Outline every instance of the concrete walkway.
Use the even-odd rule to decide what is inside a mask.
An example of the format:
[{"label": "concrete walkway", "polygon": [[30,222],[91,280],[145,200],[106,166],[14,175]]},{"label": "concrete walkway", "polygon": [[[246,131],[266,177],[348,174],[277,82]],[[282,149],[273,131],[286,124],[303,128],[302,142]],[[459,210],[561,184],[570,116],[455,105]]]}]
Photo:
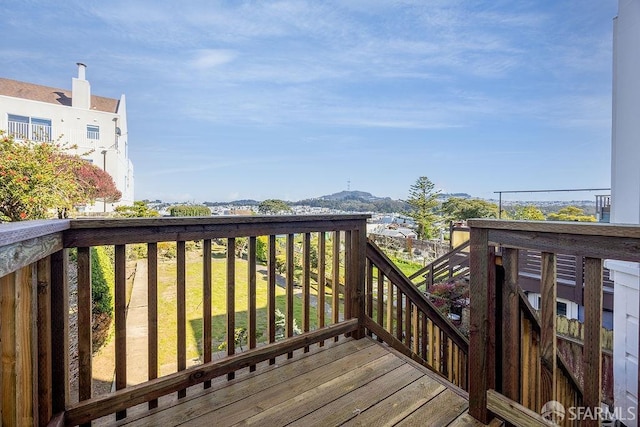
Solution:
[{"label": "concrete walkway", "polygon": [[128,385],[138,384],[147,381],[148,377],[148,359],[147,355],[148,343],[148,324],[147,319],[148,297],[147,274],[147,265],[146,260],[138,260],[137,262],[132,291],[127,311],[127,381]]}]

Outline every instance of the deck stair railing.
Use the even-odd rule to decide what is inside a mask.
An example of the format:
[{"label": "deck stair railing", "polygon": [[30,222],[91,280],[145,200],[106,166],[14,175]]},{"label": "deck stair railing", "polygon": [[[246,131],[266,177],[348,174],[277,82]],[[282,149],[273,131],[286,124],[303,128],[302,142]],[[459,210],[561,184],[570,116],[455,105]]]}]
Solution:
[{"label": "deck stair railing", "polygon": [[448,280],[468,274],[469,270],[469,241],[466,241],[414,273],[407,277],[419,288],[426,287],[422,290],[426,290],[435,283]]},{"label": "deck stair railing", "polygon": [[[486,424],[494,415],[515,425],[551,425],[540,415],[545,403],[552,401],[560,402],[567,410],[578,407],[588,408],[592,414],[602,405],[602,353],[601,336],[603,289],[603,260],[611,259],[640,262],[640,227],[604,224],[520,221],[470,220],[471,233],[470,262],[471,327],[469,365],[469,382],[470,414]],[[583,380],[580,385],[557,354],[556,317],[558,277],[558,253],[584,258],[584,315]],[[530,307],[520,288],[519,259],[521,250],[541,251],[541,272],[540,276],[541,304],[539,316]],[[574,419],[568,416],[562,420],[561,425],[599,425],[596,418]],[[500,248],[500,255],[496,256],[494,248]]]},{"label": "deck stair railing", "polygon": [[468,340],[425,296],[372,241],[368,241],[366,251],[367,257],[365,299],[365,325],[369,333],[442,376],[463,389],[467,389],[467,371],[469,348]]}]

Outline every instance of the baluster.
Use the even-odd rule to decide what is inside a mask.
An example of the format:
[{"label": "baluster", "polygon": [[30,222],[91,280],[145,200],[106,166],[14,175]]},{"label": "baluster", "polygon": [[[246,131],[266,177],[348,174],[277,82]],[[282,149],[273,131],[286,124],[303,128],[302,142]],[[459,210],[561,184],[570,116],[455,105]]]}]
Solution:
[{"label": "baluster", "polygon": [[79,401],[90,399],[92,395],[92,339],[91,335],[92,327],[92,309],[91,286],[91,249],[88,247],[82,247],[77,249],[77,320],[78,330],[77,334],[78,340],[78,395]]},{"label": "baluster", "polygon": [[[333,237],[333,247],[332,270],[332,323],[336,325],[339,321],[339,310],[340,288],[340,231],[335,231]],[[338,342],[339,337],[336,336],[333,341]]]},{"label": "baluster", "polygon": [[[557,293],[556,274],[556,255],[552,253],[543,252],[542,257],[541,280],[541,335],[540,339],[541,377],[540,397],[538,403],[540,407],[546,402],[556,399],[556,356],[557,352],[556,333],[556,297]],[[538,411],[542,408],[538,407]]]},{"label": "baluster", "polygon": [[[289,338],[293,336],[294,306],[294,273],[295,269],[294,260],[294,234],[288,234],[286,242],[286,322],[286,330],[285,337]],[[289,352],[287,356],[289,358],[293,358],[293,353]]]},{"label": "baluster", "polygon": [[[311,245],[310,240],[311,236],[309,232],[303,235],[303,272],[302,295],[302,320],[303,332],[308,332],[310,329],[310,272],[311,267],[310,258],[310,251]],[[306,354],[309,350],[309,346],[305,346],[304,351]]]},{"label": "baluster", "polygon": [[[317,283],[318,289],[317,314],[318,327],[321,328],[325,326],[325,315],[326,293],[326,239],[325,232],[318,232],[318,279]],[[320,341],[319,344],[320,347],[324,346],[324,341]]]},{"label": "baluster", "polygon": [[45,425],[53,417],[52,404],[52,367],[51,363],[52,357],[51,341],[52,337],[51,332],[52,328],[51,323],[51,257],[49,256],[37,262],[37,351],[38,357],[37,370],[38,382],[37,393],[38,415],[40,425]]},{"label": "baluster", "polygon": [[[268,266],[267,301],[267,309],[268,323],[267,327],[268,341],[270,343],[274,343],[276,338],[275,312],[276,308],[276,235],[269,235],[268,242]],[[269,362],[270,365],[275,364],[275,358],[271,358]]]},{"label": "baluster", "polygon": [[[248,343],[250,350],[256,347],[256,286],[256,237],[252,235],[249,239],[248,268]],[[257,365],[250,365],[250,372],[255,371]]]},{"label": "baluster", "polygon": [[[235,238],[228,238],[227,241],[227,323],[226,327],[227,339],[227,356],[231,356],[235,354]],[[235,378],[235,372],[227,373],[227,379],[231,380]]]},{"label": "baluster", "polygon": [[[177,241],[177,301],[177,367],[178,371],[186,370],[186,245],[185,241]],[[184,398],[186,395],[186,389],[178,390],[178,398]]]},{"label": "baluster", "polygon": [[51,353],[52,375],[52,408],[53,414],[63,412],[69,399],[69,317],[68,270],[68,249],[64,249],[51,254],[51,315],[50,319],[51,327],[51,348],[56,350]]},{"label": "baluster", "polygon": [[[210,239],[204,239],[203,242],[203,334],[202,338],[203,342],[203,363],[207,363],[212,361],[212,275],[212,243]],[[206,380],[203,387],[206,389],[211,387],[211,380]]]},{"label": "baluster", "polygon": [[[115,302],[114,306],[115,314],[115,334],[116,349],[115,349],[116,390],[124,389],[127,385],[127,371],[126,322],[126,245],[115,245]],[[116,420],[124,419],[126,416],[126,410],[116,412]]]},{"label": "baluster", "polygon": [[501,334],[502,340],[502,394],[507,397],[517,402],[521,402],[520,397],[520,303],[518,277],[519,253],[517,249],[503,248],[502,259],[505,274],[501,289],[502,299],[502,330]]},{"label": "baluster", "polygon": [[[154,379],[158,377],[158,305],[157,282],[157,270],[158,266],[157,257],[157,243],[148,243],[147,248],[147,268],[148,304],[147,323],[148,321],[148,376],[149,380]],[[157,407],[158,403],[157,399],[149,401],[148,405],[149,409],[153,409]]]}]

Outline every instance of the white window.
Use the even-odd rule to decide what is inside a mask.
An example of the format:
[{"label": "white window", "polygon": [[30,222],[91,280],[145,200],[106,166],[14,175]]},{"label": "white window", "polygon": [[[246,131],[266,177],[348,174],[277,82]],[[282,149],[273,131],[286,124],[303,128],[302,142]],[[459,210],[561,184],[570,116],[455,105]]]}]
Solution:
[{"label": "white window", "polygon": [[87,125],[87,138],[90,139],[100,139],[100,133],[99,126],[95,125]]},{"label": "white window", "polygon": [[36,118],[10,114],[8,116],[8,133],[18,139],[29,139],[40,142],[51,141],[51,120],[49,119]]}]

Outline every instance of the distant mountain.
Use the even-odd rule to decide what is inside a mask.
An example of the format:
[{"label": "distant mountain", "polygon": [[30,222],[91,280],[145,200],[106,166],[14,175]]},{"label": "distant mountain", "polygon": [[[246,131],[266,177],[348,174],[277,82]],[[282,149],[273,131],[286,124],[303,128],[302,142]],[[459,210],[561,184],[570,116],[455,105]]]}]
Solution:
[{"label": "distant mountain", "polygon": [[388,197],[384,198],[374,196],[370,193],[361,191],[341,191],[341,192],[310,199],[306,199],[291,203],[293,206],[305,205],[313,207],[319,207],[346,211],[355,212],[370,212],[389,213],[406,211],[409,207],[404,201],[394,200]]},{"label": "distant mountain", "polygon": [[441,193],[437,196],[439,200],[446,200],[453,197],[467,199],[472,198],[472,196],[467,193]]}]

